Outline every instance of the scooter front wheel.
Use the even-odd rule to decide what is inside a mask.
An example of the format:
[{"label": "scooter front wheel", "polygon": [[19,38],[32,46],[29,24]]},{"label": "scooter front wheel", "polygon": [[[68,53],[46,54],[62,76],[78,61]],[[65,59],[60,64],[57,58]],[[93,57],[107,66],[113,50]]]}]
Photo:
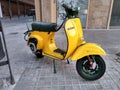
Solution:
[{"label": "scooter front wheel", "polygon": [[[103,58],[98,55],[90,55],[92,56],[87,56],[80,59],[76,62],[76,69],[79,75],[83,78],[87,80],[96,80],[100,78],[104,75],[106,68],[106,66],[104,60],[102,59]],[[90,57],[91,62],[88,60]],[[92,61],[92,65],[91,63]]]}]

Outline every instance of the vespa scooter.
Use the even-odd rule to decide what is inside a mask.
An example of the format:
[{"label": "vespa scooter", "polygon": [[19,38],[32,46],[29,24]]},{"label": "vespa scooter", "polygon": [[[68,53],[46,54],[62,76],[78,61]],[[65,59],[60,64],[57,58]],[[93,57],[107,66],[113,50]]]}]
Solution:
[{"label": "vespa scooter", "polygon": [[[47,56],[53,58],[54,66],[54,73],[56,73],[55,64],[55,60],[67,60],[68,58],[72,61],[76,61],[76,69],[79,75],[83,78],[87,80],[96,80],[100,78],[104,75],[106,68],[106,67],[105,63],[103,59],[100,55],[104,55],[106,54],[104,50],[99,46],[96,44],[92,43],[88,43],[84,41],[82,27],[81,22],[79,17],[78,19],[78,13],[79,11],[77,7],[73,8],[68,7],[68,6],[64,4],[61,6],[63,6],[66,12],[66,17],[60,27],[57,30],[57,25],[56,23],[40,22],[34,22],[31,24],[32,28],[32,30],[29,30],[25,32],[25,36],[27,43],[31,50],[36,56],[40,58],[44,56]],[[67,51],[63,50],[56,46],[54,38],[55,34],[64,24],[67,40]]]}]

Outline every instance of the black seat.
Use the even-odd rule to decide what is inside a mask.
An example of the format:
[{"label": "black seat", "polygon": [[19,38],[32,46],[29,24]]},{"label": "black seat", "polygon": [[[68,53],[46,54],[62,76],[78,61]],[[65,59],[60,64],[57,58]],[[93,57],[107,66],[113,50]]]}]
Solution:
[{"label": "black seat", "polygon": [[56,31],[57,24],[55,23],[41,22],[33,22],[32,25],[32,30],[36,30],[46,32],[56,32],[57,30]]}]

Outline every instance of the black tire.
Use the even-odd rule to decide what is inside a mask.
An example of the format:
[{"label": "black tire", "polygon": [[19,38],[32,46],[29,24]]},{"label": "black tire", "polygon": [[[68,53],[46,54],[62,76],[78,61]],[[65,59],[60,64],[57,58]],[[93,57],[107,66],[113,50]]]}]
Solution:
[{"label": "black tire", "polygon": [[96,67],[93,69],[90,68],[90,64],[88,59],[87,56],[78,60],[76,63],[76,69],[79,75],[83,78],[87,80],[96,80],[102,77],[104,74],[106,70],[106,66],[104,60],[102,59],[103,58],[98,55],[90,55],[92,56],[88,56],[92,59],[91,60],[93,60],[92,58],[95,57],[94,58],[95,63],[96,61]]},{"label": "black tire", "polygon": [[33,54],[35,54],[37,58],[41,58],[45,56],[42,55],[42,50],[37,50],[36,48],[37,44],[37,40],[33,38],[31,39],[30,39],[28,44]]},{"label": "black tire", "polygon": [[42,54],[42,50],[40,50],[36,51],[36,54],[35,54],[37,58],[43,58],[44,56]]}]

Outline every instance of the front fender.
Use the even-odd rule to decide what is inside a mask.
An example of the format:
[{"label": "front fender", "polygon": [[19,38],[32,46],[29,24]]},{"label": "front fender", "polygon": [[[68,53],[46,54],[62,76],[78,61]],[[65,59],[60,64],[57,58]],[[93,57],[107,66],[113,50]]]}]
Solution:
[{"label": "front fender", "polygon": [[90,43],[86,43],[86,44],[79,46],[73,54],[71,58],[71,60],[77,60],[86,56],[91,55],[106,55],[106,53],[101,47],[96,44]]}]

